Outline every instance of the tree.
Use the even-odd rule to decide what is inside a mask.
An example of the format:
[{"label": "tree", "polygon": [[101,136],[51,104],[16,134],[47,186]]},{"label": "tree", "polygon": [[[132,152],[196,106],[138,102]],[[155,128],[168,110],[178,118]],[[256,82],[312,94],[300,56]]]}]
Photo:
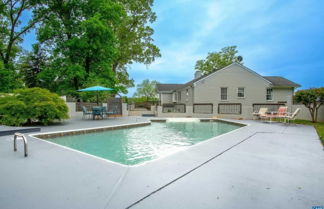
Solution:
[{"label": "tree", "polygon": [[196,62],[195,69],[200,71],[204,74],[208,74],[223,68],[233,63],[234,62],[242,62],[238,60],[237,52],[238,54],[237,47],[235,46],[229,46],[227,47],[222,48],[220,52],[212,52],[207,54],[209,55],[205,58],[207,59],[199,60]]},{"label": "tree", "polygon": [[16,88],[21,87],[21,82],[15,69],[15,65],[14,61],[20,51],[20,47],[19,44],[23,41],[22,37],[31,29],[34,27],[38,20],[35,15],[29,22],[24,21],[26,14],[31,13],[35,4],[34,0],[1,0],[0,3],[0,61],[2,64],[0,71],[0,91],[9,92]]},{"label": "tree", "polygon": [[54,91],[60,93],[71,93],[80,88],[85,87],[90,83],[112,87],[123,93],[127,93],[127,88],[133,86],[133,80],[129,78],[126,66],[135,62],[148,64],[154,61],[155,57],[160,56],[159,50],[152,42],[153,29],[147,25],[154,22],[156,18],[155,14],[151,8],[154,0],[97,0],[75,1],[39,0],[44,6],[40,7],[36,12],[44,14],[38,31],[38,39],[41,45],[49,52],[51,61],[49,66],[38,75],[49,83],[54,80],[59,88]]},{"label": "tree", "polygon": [[116,87],[116,76],[111,67],[117,50],[117,41],[114,30],[121,22],[121,18],[126,15],[121,5],[111,0],[66,1],[48,0],[47,1],[39,0],[45,5],[36,12],[44,13],[38,32],[38,39],[40,43],[47,51],[50,55],[50,65],[40,73],[39,77],[47,83],[52,83],[53,81],[58,84],[55,92],[63,94],[68,94],[82,87],[86,87],[88,83],[95,81],[99,84],[111,87]]},{"label": "tree", "polygon": [[320,106],[324,104],[324,87],[320,87],[322,88],[313,88],[305,90],[301,90],[295,93],[295,100],[296,102],[304,104],[309,110],[312,118],[312,122],[317,122],[318,111],[320,107]]},{"label": "tree", "polygon": [[22,81],[18,78],[16,73],[11,70],[6,69],[4,66],[3,62],[0,59],[0,92],[11,92],[13,89],[18,88],[23,86]]},{"label": "tree", "polygon": [[31,0],[2,0],[0,3],[0,20],[1,18],[0,25],[0,59],[3,63],[6,69],[11,69],[13,60],[16,56],[20,49],[18,44],[23,40],[22,38],[28,31],[34,27],[38,20],[35,16],[28,22],[24,25],[22,24],[26,14],[30,12],[35,5],[35,1]]},{"label": "tree", "polygon": [[134,95],[134,97],[140,98],[141,97],[145,97],[147,102],[148,101],[151,99],[156,99],[157,96],[156,85],[157,84],[159,83],[155,80],[151,81],[148,79],[145,80],[143,80],[142,83],[137,85],[137,89]]},{"label": "tree", "polygon": [[155,31],[148,25],[156,21],[156,14],[152,10],[153,0],[117,0],[122,4],[125,9],[127,16],[122,18],[121,24],[118,24],[115,30],[116,31],[117,45],[117,52],[113,62],[112,68],[116,75],[118,82],[125,87],[133,87],[133,80],[129,78],[127,71],[127,66],[135,62],[139,63],[148,64],[152,63],[156,57],[161,57],[160,51],[157,46],[154,45],[152,36]]},{"label": "tree", "polygon": [[20,62],[18,67],[20,72],[21,77],[22,77],[26,87],[30,88],[37,87],[41,87],[43,86],[41,80],[38,75],[39,75],[41,71],[45,69],[47,60],[46,52],[42,49],[41,49],[39,44],[35,44],[34,46],[33,44],[33,51],[31,52],[26,53],[24,56],[20,57]]}]

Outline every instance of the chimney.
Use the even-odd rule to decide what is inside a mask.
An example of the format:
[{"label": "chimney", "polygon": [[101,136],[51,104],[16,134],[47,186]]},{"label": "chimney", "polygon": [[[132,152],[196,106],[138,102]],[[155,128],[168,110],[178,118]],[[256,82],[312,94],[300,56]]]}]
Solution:
[{"label": "chimney", "polygon": [[194,75],[195,80],[196,79],[202,76],[202,72],[198,70],[197,70]]}]

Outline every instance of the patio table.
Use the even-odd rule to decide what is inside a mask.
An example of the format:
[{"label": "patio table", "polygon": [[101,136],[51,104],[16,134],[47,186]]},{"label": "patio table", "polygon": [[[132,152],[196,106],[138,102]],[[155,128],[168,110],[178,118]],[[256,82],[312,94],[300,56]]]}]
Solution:
[{"label": "patio table", "polygon": [[100,106],[94,106],[92,109],[92,113],[93,119],[94,121],[97,117],[101,117],[101,119],[103,119],[104,107]]}]

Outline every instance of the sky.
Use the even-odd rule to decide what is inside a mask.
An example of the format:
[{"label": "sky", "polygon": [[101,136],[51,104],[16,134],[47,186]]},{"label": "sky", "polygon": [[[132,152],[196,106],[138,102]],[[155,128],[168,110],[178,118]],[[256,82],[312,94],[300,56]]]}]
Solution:
[{"label": "sky", "polygon": [[[195,71],[194,67],[197,60],[205,58],[209,52],[216,52],[227,46],[236,45],[245,66],[264,76],[282,76],[301,85],[301,89],[324,86],[324,0],[318,0],[209,0],[155,0],[153,8],[157,15],[157,20],[151,25],[155,32],[153,36],[154,42],[160,49],[162,57],[157,59],[154,63],[147,65],[136,63],[129,66],[129,76],[135,80],[135,84],[139,84],[145,79],[156,80],[161,83],[184,83],[192,79]],[[31,45],[35,40],[35,35],[33,31],[26,35],[23,45],[24,49],[30,49]],[[132,96],[136,88],[130,88],[127,96]]]}]

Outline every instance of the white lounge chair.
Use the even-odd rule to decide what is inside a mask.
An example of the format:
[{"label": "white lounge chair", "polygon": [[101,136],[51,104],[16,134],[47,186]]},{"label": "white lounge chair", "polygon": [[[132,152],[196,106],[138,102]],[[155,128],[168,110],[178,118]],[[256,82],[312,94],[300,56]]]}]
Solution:
[{"label": "white lounge chair", "polygon": [[257,117],[260,118],[261,116],[266,114],[268,110],[268,108],[260,108],[259,111],[253,112],[253,117]]},{"label": "white lounge chair", "polygon": [[296,117],[300,111],[300,108],[297,108],[293,113],[289,113],[285,116],[284,121],[286,124],[288,122],[289,124],[292,120],[293,122],[296,118]]}]

